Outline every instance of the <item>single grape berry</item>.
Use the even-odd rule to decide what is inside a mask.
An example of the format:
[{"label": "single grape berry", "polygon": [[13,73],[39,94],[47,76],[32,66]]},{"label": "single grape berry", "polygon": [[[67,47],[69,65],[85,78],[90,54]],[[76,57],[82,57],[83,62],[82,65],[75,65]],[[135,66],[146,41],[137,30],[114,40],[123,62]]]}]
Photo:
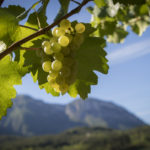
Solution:
[{"label": "single grape berry", "polygon": [[52,78],[49,74],[47,77],[47,81],[49,82],[54,81],[55,78]]},{"label": "single grape berry", "polygon": [[54,29],[53,27],[52,34],[55,38],[56,36],[56,30],[60,28],[59,27],[55,27]]},{"label": "single grape berry", "polygon": [[42,65],[42,67],[45,72],[49,72],[51,69],[51,63],[52,65],[51,61],[45,61]]},{"label": "single grape berry", "polygon": [[69,42],[69,38],[68,37],[63,35],[64,36],[60,36],[58,40],[58,42],[61,46],[65,47],[68,46]]},{"label": "single grape berry", "polygon": [[42,43],[42,47],[44,50],[44,47],[49,47],[50,46],[50,42],[48,41],[43,41]]},{"label": "single grape berry", "polygon": [[47,55],[51,55],[53,52],[54,51],[50,48],[52,47],[44,47],[44,51]]},{"label": "single grape berry", "polygon": [[55,53],[60,52],[61,48],[60,44],[56,42],[52,42],[51,45],[52,51]]},{"label": "single grape berry", "polygon": [[65,33],[64,29],[59,27],[60,28],[57,28],[56,32],[56,36],[59,37],[65,34]]},{"label": "single grape berry", "polygon": [[83,33],[85,30],[85,25],[81,23],[79,23],[75,25],[75,29],[77,33]]},{"label": "single grape berry", "polygon": [[53,61],[51,66],[54,71],[58,71],[61,70],[62,66],[62,62],[58,60],[54,60],[56,61]]},{"label": "single grape berry", "polygon": [[66,29],[72,26],[71,25],[71,24],[69,20],[65,19],[63,19],[60,23],[60,27]]}]

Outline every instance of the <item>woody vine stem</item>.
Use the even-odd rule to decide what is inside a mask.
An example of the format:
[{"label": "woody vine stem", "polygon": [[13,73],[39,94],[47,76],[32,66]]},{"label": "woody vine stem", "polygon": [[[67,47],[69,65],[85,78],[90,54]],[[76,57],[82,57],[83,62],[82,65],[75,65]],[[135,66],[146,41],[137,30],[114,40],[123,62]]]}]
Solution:
[{"label": "woody vine stem", "polygon": [[[34,33],[16,42],[9,46],[6,50],[1,53],[0,54],[0,60],[4,57],[12,52],[18,47],[19,47],[23,44],[27,42],[36,37],[46,33],[49,30],[60,23],[62,21],[60,20],[66,19],[71,16],[77,13],[81,10],[83,6],[84,6],[89,2],[94,0],[83,0],[83,2],[79,4],[76,8],[72,10],[64,16],[54,22],[46,27],[41,29]],[[1,1],[0,2],[0,7],[1,5],[2,4],[4,0],[3,0]]]}]

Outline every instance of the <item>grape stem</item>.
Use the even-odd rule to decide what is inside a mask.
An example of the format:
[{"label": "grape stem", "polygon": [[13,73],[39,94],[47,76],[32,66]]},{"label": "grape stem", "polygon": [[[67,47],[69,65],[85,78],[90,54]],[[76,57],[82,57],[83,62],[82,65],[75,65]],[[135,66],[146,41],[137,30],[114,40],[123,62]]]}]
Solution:
[{"label": "grape stem", "polygon": [[27,26],[23,25],[18,25],[21,27],[27,28],[35,31],[38,31],[38,29]]},{"label": "grape stem", "polygon": [[36,16],[38,24],[39,29],[41,29],[41,25],[39,17],[38,18],[38,14],[36,10],[37,9],[34,9]]},{"label": "grape stem", "polygon": [[66,19],[71,16],[77,13],[81,10],[83,6],[84,6],[89,2],[94,0],[83,0],[83,2],[78,6],[74,9],[72,10],[68,13],[62,17],[46,27],[41,29],[34,33],[16,42],[9,46],[6,50],[1,53],[0,54],[0,60],[7,55],[14,51],[18,47],[34,38],[39,36],[43,34],[44,34],[55,26],[59,24],[62,21],[60,20]]},{"label": "grape stem", "polygon": [[4,0],[0,0],[0,8],[2,4],[3,4]]},{"label": "grape stem", "polygon": [[31,47],[29,48],[20,46],[21,49],[26,50],[42,50],[42,48],[37,48]]},{"label": "grape stem", "polygon": [[82,4],[80,3],[75,0],[70,0],[73,2],[79,5]]}]

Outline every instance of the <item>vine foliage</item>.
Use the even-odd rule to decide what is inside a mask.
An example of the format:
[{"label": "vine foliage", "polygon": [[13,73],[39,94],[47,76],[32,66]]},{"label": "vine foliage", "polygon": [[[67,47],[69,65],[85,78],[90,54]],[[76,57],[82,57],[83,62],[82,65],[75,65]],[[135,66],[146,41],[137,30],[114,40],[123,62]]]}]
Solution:
[{"label": "vine foliage", "polygon": [[[128,27],[130,27],[133,32],[141,36],[142,34],[150,24],[150,0],[84,0],[80,1],[72,0],[58,0],[60,7],[53,23],[47,22],[46,10],[51,0],[40,0],[35,3],[29,8],[27,10],[21,6],[14,5],[10,5],[7,7],[3,7],[4,0],[0,0],[0,5],[0,74],[0,120],[5,115],[7,111],[12,105],[11,99],[16,97],[16,92],[13,85],[21,84],[21,78],[30,73],[34,82],[38,82],[40,89],[45,89],[47,93],[51,93],[54,97],[61,95],[53,89],[49,82],[47,82],[46,78],[48,74],[42,70],[41,61],[37,55],[37,51],[42,51],[41,44],[44,40],[49,40],[52,36],[51,29],[59,24],[64,19],[69,19],[70,16],[80,12],[83,7],[90,2],[91,6],[86,9],[91,15],[91,22],[87,23],[81,23],[85,25],[84,40],[81,46],[77,49],[75,58],[78,63],[78,68],[76,80],[69,88],[68,93],[71,97],[75,97],[78,95],[84,99],[90,94],[91,85],[96,85],[98,81],[98,78],[94,71],[97,71],[104,74],[107,74],[109,68],[106,57],[107,53],[104,49],[108,42],[113,43],[122,43],[128,34]],[[70,4],[74,2],[77,6],[68,12]],[[23,25],[21,24],[24,19],[28,21]],[[75,20],[72,25],[76,22]]]}]

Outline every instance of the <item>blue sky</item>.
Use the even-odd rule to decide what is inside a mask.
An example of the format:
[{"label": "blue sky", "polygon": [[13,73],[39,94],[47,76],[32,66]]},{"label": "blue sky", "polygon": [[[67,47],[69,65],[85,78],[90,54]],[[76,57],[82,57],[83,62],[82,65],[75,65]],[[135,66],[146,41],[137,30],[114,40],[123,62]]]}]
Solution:
[{"label": "blue sky", "polygon": [[[150,124],[150,71],[149,67],[150,61],[150,28],[148,28],[144,34],[140,37],[133,33],[130,33],[123,44],[110,44],[105,48],[108,53],[107,57],[110,61],[109,62],[110,67],[109,74],[105,75],[98,73],[97,74],[99,77],[99,84],[92,87],[91,94],[88,96],[94,97],[108,101],[112,101],[124,107],[143,119]],[[74,99],[67,95],[59,97],[54,97],[50,95],[47,95],[45,91],[39,89],[37,84],[34,84],[30,75],[23,78],[23,86],[16,86],[18,94],[27,94],[35,98],[41,99],[46,102],[64,104],[71,102]],[[47,13],[48,15],[48,23],[52,23],[54,16],[57,12],[57,8],[59,7],[57,0],[51,0],[51,3],[49,4]],[[69,20],[76,20],[83,22],[90,22],[90,14],[85,9],[79,14],[73,16]],[[23,6],[28,7],[35,1],[26,0],[24,4],[21,0],[15,0],[15,4],[19,4]],[[5,0],[4,5],[5,7],[9,4],[14,4],[14,0]],[[76,5],[77,4],[72,4],[70,9]],[[92,6],[92,3],[88,4]]]}]

